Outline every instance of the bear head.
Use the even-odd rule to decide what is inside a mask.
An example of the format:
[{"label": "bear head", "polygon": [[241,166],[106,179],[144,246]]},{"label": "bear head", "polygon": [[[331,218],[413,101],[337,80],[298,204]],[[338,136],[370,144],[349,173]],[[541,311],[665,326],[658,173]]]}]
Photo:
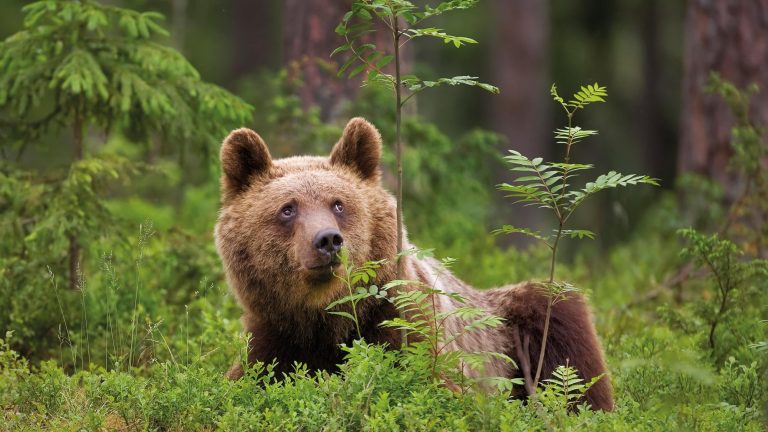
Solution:
[{"label": "bear head", "polygon": [[[272,321],[306,320],[313,315],[327,317],[323,310],[330,302],[349,293],[347,287],[335,276],[344,271],[338,257],[339,248],[346,247],[353,263],[394,258],[396,251],[396,205],[393,197],[381,187],[381,137],[376,128],[362,118],[351,119],[328,157],[299,156],[273,160],[265,143],[256,132],[244,128],[233,131],[223,142],[220,155],[223,173],[221,179],[222,207],[215,230],[216,245],[223,262],[229,285],[245,312]],[[393,279],[395,270],[393,264],[386,264],[379,270],[377,280]],[[296,326],[295,322],[286,322],[285,326]]]}]

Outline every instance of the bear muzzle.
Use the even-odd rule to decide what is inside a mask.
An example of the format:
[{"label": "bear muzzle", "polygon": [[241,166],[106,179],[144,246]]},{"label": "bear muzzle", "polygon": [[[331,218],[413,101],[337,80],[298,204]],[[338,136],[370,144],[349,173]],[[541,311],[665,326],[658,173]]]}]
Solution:
[{"label": "bear muzzle", "polygon": [[326,228],[318,231],[314,236],[311,242],[311,248],[305,255],[304,263],[310,282],[317,284],[323,284],[331,280],[334,276],[334,270],[338,268],[340,264],[339,253],[344,243],[341,233],[336,228]]}]

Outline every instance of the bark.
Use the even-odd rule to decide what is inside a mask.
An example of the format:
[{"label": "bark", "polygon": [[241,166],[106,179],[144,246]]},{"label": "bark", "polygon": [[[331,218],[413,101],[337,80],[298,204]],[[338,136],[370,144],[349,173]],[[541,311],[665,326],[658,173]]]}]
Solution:
[{"label": "bark", "polygon": [[265,68],[279,66],[279,45],[273,42],[275,36],[280,34],[279,21],[279,2],[264,0],[235,0],[232,4],[232,19],[231,34],[233,50],[232,77],[237,79]]},{"label": "bark", "polygon": [[299,74],[304,83],[300,91],[300,95],[304,108],[315,106],[320,108],[323,121],[333,117],[341,100],[353,97],[360,84],[359,80],[338,79],[335,75],[337,69],[331,61],[341,61],[341,57],[337,56],[331,59],[330,54],[335,48],[343,43],[343,39],[338,36],[334,30],[352,3],[348,0],[284,0],[283,65],[293,72]]},{"label": "bark", "polygon": [[[348,54],[329,56],[333,50],[344,43],[344,39],[335,33],[335,29],[345,14],[351,7],[351,0],[285,0],[283,12],[283,65],[305,82],[299,94],[304,108],[319,107],[321,111],[321,118],[326,121],[338,117],[342,101],[354,98],[360,86],[363,73],[353,79],[336,76],[338,68],[343,62]],[[392,34],[385,26],[379,25],[376,32],[366,35],[364,43],[373,43],[381,50],[392,52]],[[401,53],[401,66],[405,71],[409,70],[408,49]],[[394,73],[392,64],[384,70]]]},{"label": "bark", "polygon": [[660,42],[660,27],[663,20],[660,7],[659,0],[646,0],[640,4],[641,9],[637,11],[641,18],[640,27],[642,42],[642,65],[643,71],[642,94],[638,102],[637,124],[640,143],[648,174],[653,177],[661,179],[662,184],[672,184],[675,174],[676,154],[670,154],[669,144],[674,138],[675,132],[671,132],[666,124],[662,110],[664,101],[662,97],[664,84],[665,66],[662,57]]},{"label": "bark", "polygon": [[[494,17],[491,62],[491,82],[503,91],[491,98],[491,128],[508,138],[503,150],[514,149],[528,156],[549,158],[547,152],[550,135],[548,131],[548,73],[549,6],[546,0],[493,0],[491,9]],[[530,208],[516,208],[512,223],[517,226],[536,228],[541,221],[540,213]],[[496,171],[495,183],[509,182],[509,173],[504,165]],[[506,236],[508,240],[525,245],[527,236]],[[498,194],[499,200],[504,199]]]},{"label": "bark", "polygon": [[768,85],[768,4],[768,0],[689,0],[688,5],[684,53],[683,101],[681,123],[681,132],[677,172],[695,172],[719,181],[725,187],[727,201],[733,201],[740,187],[736,177],[726,169],[731,153],[729,142],[731,129],[734,125],[734,119],[724,101],[717,95],[706,94],[704,90],[710,71],[719,72],[723,78],[741,87],[755,82],[763,91],[762,95],[753,98],[751,112],[754,121],[759,124],[768,124],[768,98],[764,97]]}]

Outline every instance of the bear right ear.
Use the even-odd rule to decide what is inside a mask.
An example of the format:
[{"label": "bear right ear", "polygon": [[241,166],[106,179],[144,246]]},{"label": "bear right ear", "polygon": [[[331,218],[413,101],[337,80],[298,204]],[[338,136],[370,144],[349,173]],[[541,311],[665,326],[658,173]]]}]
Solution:
[{"label": "bear right ear", "polygon": [[364,180],[378,182],[381,176],[379,165],[382,145],[380,134],[374,126],[363,118],[357,117],[350,120],[346,126],[340,139],[331,151],[330,160],[331,165],[342,165],[352,168]]},{"label": "bear right ear", "polygon": [[223,142],[220,153],[220,158],[223,170],[222,181],[222,189],[225,195],[225,200],[245,190],[250,183],[253,176],[266,172],[272,165],[272,159],[266,145],[260,136],[252,130],[247,128],[241,128],[231,132]]}]

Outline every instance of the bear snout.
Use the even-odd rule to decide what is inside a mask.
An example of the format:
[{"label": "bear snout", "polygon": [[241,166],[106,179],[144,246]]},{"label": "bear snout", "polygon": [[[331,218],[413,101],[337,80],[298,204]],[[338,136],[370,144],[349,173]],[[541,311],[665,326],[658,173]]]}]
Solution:
[{"label": "bear snout", "polygon": [[316,232],[306,244],[303,250],[301,262],[307,273],[308,280],[313,284],[320,284],[325,283],[332,279],[334,270],[339,266],[340,262],[338,254],[344,243],[343,235],[335,228],[323,228]]},{"label": "bear snout", "polygon": [[315,236],[312,242],[313,247],[319,252],[321,256],[327,256],[333,260],[337,260],[337,255],[343,244],[343,238],[341,234],[338,230],[331,228],[327,228],[319,231]]}]

